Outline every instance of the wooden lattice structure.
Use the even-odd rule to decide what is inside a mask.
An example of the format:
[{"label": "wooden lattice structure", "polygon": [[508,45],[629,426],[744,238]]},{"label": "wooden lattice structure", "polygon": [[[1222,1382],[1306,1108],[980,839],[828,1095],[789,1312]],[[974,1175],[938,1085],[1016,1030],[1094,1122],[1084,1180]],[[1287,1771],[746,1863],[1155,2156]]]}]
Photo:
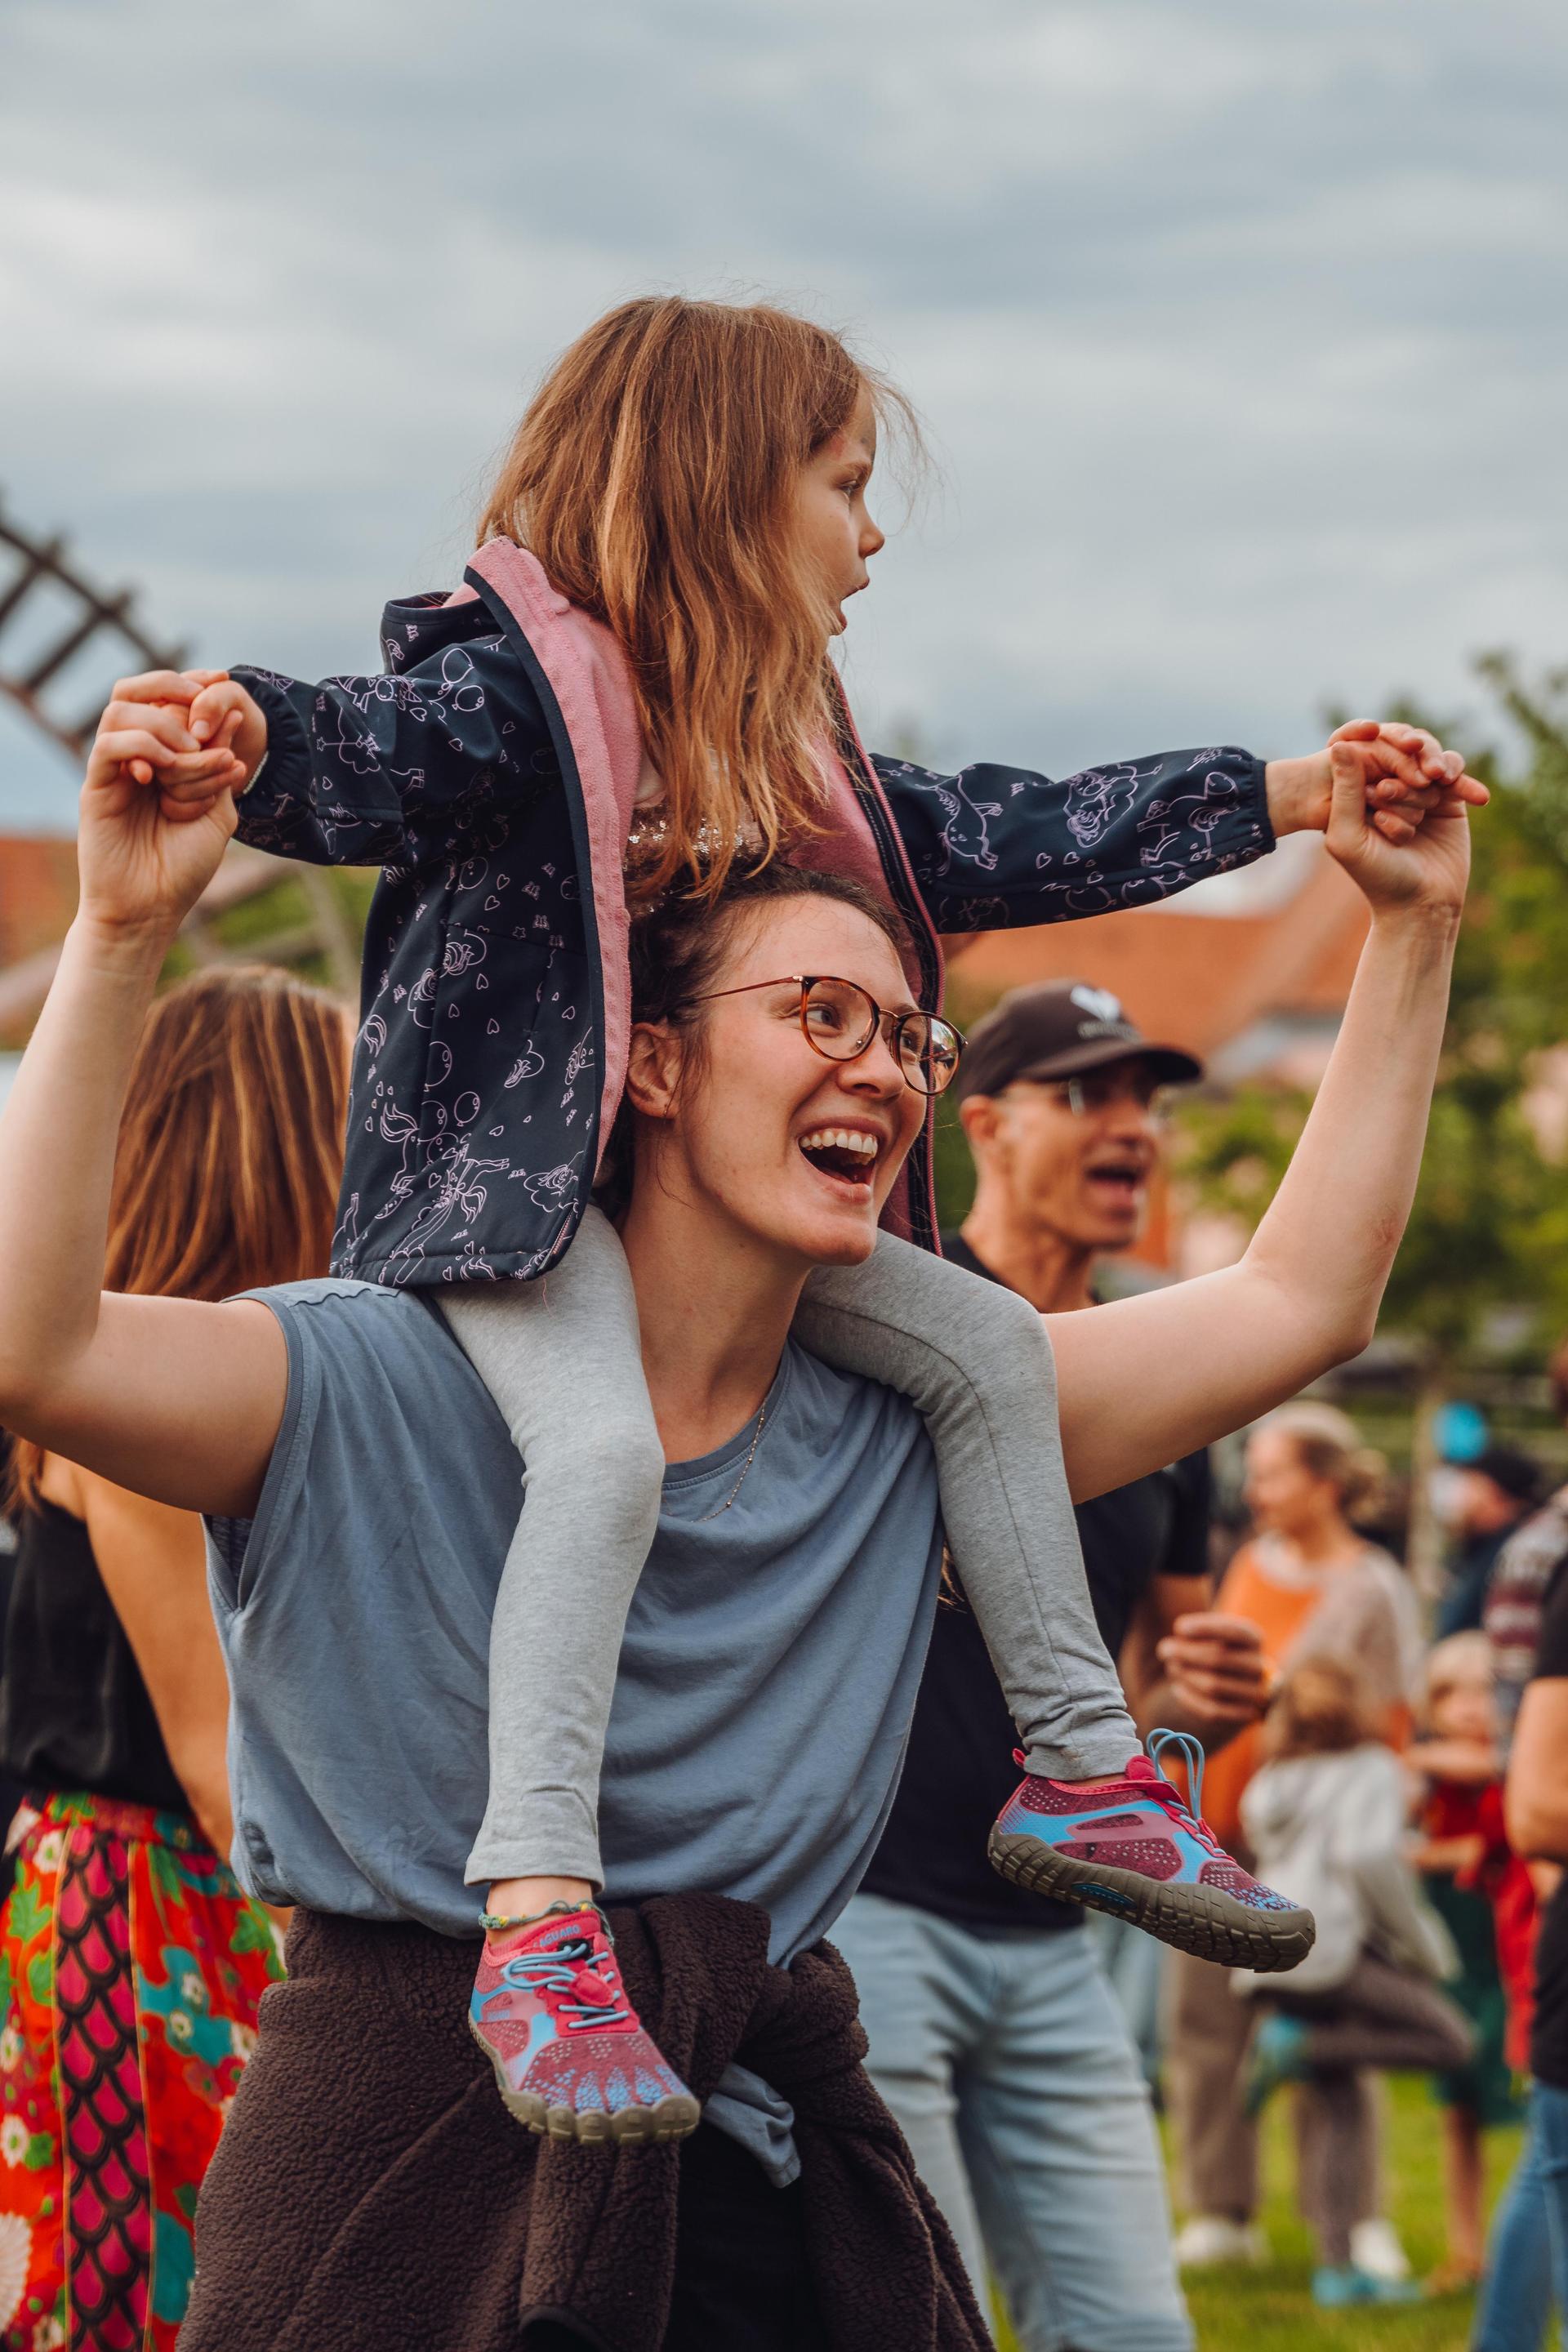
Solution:
[{"label": "wooden lattice structure", "polygon": [[[75,763],[84,759],[115,677],[132,671],[184,667],[188,648],[156,636],[138,617],[133,589],[104,593],[69,556],[64,538],[37,539],[10,517],[0,501],[0,554],[13,560],[0,578],[0,691]],[[236,845],[184,928],[184,938],[198,960],[259,959],[291,964],[310,958],[323,959],[333,985],[352,998],[357,988],[358,956],[354,925],[330,877],[318,868],[264,856]],[[247,900],[258,898],[289,877],[303,891],[308,912],[229,950],[218,927],[219,917]],[[9,1032],[41,1003],[58,955],[50,948],[0,974],[0,1031]],[[44,599],[64,617],[37,642],[30,642],[26,624]],[[70,682],[89,659],[102,686],[88,697]]]},{"label": "wooden lattice structure", "polygon": [[[0,504],[0,545],[17,560],[10,575],[0,586],[0,688],[43,731],[69,754],[84,757],[115,676],[132,670],[184,667],[186,647],[155,640],[136,619],[134,592],[127,589],[107,595],[71,565],[63,538],[37,541],[12,520]],[[34,594],[48,588],[68,606],[63,631],[14,663],[7,658],[6,636]],[[59,704],[59,681],[96,639],[114,664],[101,691],[75,711]]]}]

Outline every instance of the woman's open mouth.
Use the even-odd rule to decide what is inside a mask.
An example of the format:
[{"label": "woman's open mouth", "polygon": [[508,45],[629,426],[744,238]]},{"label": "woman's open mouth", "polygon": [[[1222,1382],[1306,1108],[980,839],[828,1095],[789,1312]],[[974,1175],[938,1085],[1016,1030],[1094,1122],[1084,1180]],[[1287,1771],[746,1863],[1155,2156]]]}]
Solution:
[{"label": "woman's open mouth", "polygon": [[842,1126],[816,1128],[797,1139],[797,1147],[815,1170],[858,1194],[868,1194],[881,1149],[881,1139],[869,1130]]}]

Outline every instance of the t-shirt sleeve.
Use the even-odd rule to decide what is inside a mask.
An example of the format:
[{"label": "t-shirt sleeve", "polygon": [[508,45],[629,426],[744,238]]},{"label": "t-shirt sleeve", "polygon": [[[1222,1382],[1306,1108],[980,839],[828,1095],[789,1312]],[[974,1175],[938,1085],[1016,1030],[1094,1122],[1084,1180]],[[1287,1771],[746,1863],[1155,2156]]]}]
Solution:
[{"label": "t-shirt sleeve", "polygon": [[320,1280],[246,1294],[268,1307],[281,1326],[288,1349],[288,1387],[282,1419],[253,1520],[209,1520],[209,1564],[217,1600],[234,1612],[249,1609],[279,1562],[331,1562],[352,1549],[369,1558],[407,1538],[415,1521],[454,1508],[452,1464],[479,1477],[504,1428],[481,1383],[439,1318],[409,1295],[355,1282]]},{"label": "t-shirt sleeve", "polygon": [[1553,1571],[1545,1591],[1534,1670],[1534,1679],[1568,1677],[1568,1559],[1563,1559]]}]

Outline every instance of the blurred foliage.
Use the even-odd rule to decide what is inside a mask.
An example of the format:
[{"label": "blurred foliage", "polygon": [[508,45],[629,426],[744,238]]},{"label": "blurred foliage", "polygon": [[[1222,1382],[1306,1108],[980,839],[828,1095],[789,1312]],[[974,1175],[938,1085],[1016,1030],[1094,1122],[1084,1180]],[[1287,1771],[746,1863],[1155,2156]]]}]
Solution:
[{"label": "blurred foliage", "polygon": [[275,885],[233,906],[175,940],[161,976],[165,985],[201,967],[215,950],[226,961],[255,960],[285,964],[308,981],[342,994],[357,1009],[358,980],[348,967],[357,964],[360,944],[378,875],[367,868],[319,868],[310,879],[315,888],[327,892],[335,913],[336,961],[323,943],[322,928],[307,883],[292,867],[288,867]]},{"label": "blurred foliage", "polygon": [[935,1111],[933,1139],[933,1164],[939,1223],[942,1230],[951,1232],[962,1223],[973,1202],[976,1181],[973,1163],[961,1124],[957,1104],[949,1097],[939,1098]]},{"label": "blurred foliage", "polygon": [[[1520,1339],[1535,1345],[1568,1323],[1568,1187],[1526,1111],[1550,1050],[1568,1041],[1568,671],[1527,687],[1507,656],[1489,655],[1477,665],[1523,740],[1523,767],[1512,773],[1496,750],[1467,744],[1469,769],[1493,787],[1493,803],[1472,823],[1473,879],[1458,945],[1440,1077],[1416,1199],[1384,1301],[1384,1328],[1419,1339],[1435,1379],[1484,1345],[1489,1320],[1499,1308],[1524,1309],[1530,1324]],[[1252,1085],[1222,1103],[1191,1105],[1183,1120],[1182,1181],[1204,1206],[1234,1213],[1250,1229],[1265,1211],[1309,1108],[1305,1095]],[[1430,725],[1446,740],[1464,743],[1464,733],[1406,706],[1392,714]]]}]

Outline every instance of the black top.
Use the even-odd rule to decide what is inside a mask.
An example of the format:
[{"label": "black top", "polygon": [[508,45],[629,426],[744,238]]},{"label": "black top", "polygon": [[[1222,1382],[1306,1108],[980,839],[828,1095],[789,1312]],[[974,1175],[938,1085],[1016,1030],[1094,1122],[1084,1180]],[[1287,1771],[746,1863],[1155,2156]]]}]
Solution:
[{"label": "black top", "polygon": [[1468,1538],[1460,1548],[1450,1572],[1447,1586],[1438,1609],[1434,1637],[1439,1640],[1463,1631],[1480,1630],[1488,1588],[1498,1557],[1518,1522]]},{"label": "black top", "polygon": [[[898,1797],[863,1886],[868,1892],[924,1909],[968,1928],[1069,1927],[1082,1924],[1083,1909],[1027,1893],[999,1875],[987,1861],[988,1831],[1019,1778],[1012,1755],[1017,1738],[976,1620],[965,1601],[947,1600],[939,1607]],[[1141,1601],[1156,1575],[1191,1578],[1194,1609],[1206,1605],[1209,1472],[1205,1452],[1077,1507],[1076,1514],[1094,1613],[1112,1660],[1118,1658]],[[995,1279],[958,1234],[943,1234],[943,1254],[955,1263]]]},{"label": "black top", "polygon": [[190,1801],[175,1774],[134,1654],[99,1571],[84,1523],[61,1507],[42,1500],[18,1518],[15,1572],[5,1629],[4,1676],[0,1680],[0,1773],[37,1793],[80,1791],[187,1813]]},{"label": "black top", "polygon": [[[1536,2003],[1531,2038],[1530,2063],[1531,2074],[1552,2086],[1568,2091],[1568,1877],[1566,1874],[1548,1903],[1542,1916],[1536,1953]],[[1568,1564],[1566,1560],[1555,1570],[1546,1590],[1535,1668],[1535,1677],[1568,1678]]]}]

